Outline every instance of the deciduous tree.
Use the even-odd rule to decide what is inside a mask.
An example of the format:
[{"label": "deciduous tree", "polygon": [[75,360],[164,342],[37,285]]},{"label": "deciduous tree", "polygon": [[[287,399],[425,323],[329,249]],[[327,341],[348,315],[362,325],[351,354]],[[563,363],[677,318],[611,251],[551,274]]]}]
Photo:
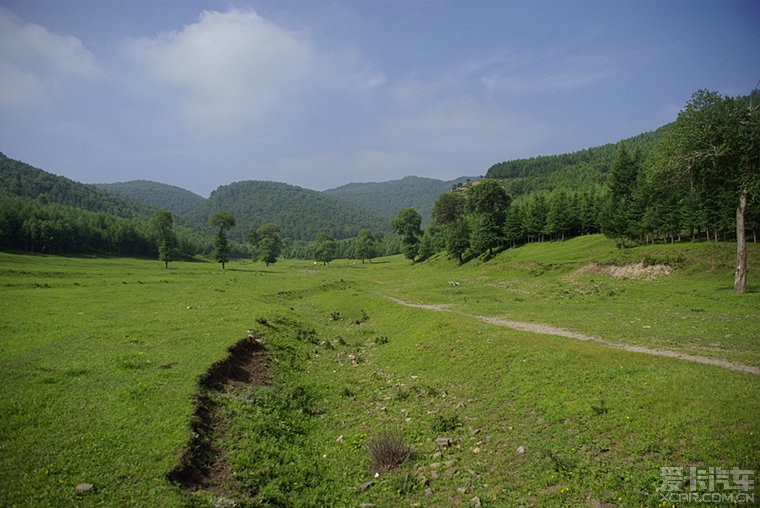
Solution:
[{"label": "deciduous tree", "polygon": [[400,211],[396,218],[391,223],[392,229],[401,237],[402,249],[406,257],[414,262],[415,258],[418,254],[420,239],[422,235],[421,224],[421,215],[413,208],[407,208]]},{"label": "deciduous tree", "polygon": [[372,259],[377,256],[376,241],[375,237],[370,229],[361,229],[358,234],[355,245],[355,256],[361,259],[363,264],[368,259],[372,264]]},{"label": "deciduous tree", "polygon": [[471,225],[471,246],[475,254],[480,254],[488,250],[489,254],[493,254],[493,249],[502,245],[505,241],[504,226],[507,212],[511,199],[499,182],[495,180],[485,180],[469,188],[467,195],[467,208],[474,216]]},{"label": "deciduous tree", "polygon": [[281,253],[282,247],[282,240],[280,234],[280,228],[277,224],[271,223],[266,223],[250,233],[248,239],[253,249],[254,255],[254,259],[265,262],[266,266],[275,263]]},{"label": "deciduous tree", "polygon": [[322,262],[324,266],[334,259],[337,248],[337,245],[334,239],[327,233],[321,232],[316,234],[314,249],[314,259],[319,262]]}]

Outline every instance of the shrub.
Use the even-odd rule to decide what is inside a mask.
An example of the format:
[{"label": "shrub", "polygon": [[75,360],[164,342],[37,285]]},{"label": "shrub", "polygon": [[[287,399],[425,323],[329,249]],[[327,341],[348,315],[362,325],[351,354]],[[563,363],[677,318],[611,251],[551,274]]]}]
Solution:
[{"label": "shrub", "polygon": [[433,431],[437,433],[448,432],[455,430],[463,425],[457,413],[451,415],[437,415],[434,420],[431,426]]},{"label": "shrub", "polygon": [[368,443],[367,447],[372,459],[373,467],[376,471],[389,471],[399,466],[412,456],[412,451],[410,447],[405,444],[403,432],[398,429],[389,429],[385,428],[377,436]]}]

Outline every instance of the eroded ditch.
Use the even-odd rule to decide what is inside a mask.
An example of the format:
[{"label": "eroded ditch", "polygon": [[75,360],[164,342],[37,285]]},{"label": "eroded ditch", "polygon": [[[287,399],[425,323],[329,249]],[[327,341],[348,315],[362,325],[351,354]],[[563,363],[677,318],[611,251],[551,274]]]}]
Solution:
[{"label": "eroded ditch", "polygon": [[220,448],[219,443],[224,432],[224,426],[218,401],[219,395],[236,387],[244,386],[267,385],[271,379],[271,368],[269,356],[261,337],[257,335],[250,335],[229,348],[227,357],[213,364],[199,380],[199,387],[195,399],[195,408],[191,422],[191,438],[178,466],[168,474],[168,479],[186,491],[207,490],[221,494],[227,475],[227,468],[224,450]]}]

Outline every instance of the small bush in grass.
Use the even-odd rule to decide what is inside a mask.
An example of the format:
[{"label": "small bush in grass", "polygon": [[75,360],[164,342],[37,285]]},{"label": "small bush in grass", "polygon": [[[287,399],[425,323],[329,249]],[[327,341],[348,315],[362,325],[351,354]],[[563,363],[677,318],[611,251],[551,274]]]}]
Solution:
[{"label": "small bush in grass", "polygon": [[413,452],[411,448],[405,444],[403,431],[396,429],[391,429],[385,428],[374,438],[368,443],[367,447],[372,459],[373,467],[378,472],[391,470],[401,465],[408,459],[412,457]]},{"label": "small bush in grass", "polygon": [[432,430],[437,433],[453,431],[462,426],[462,422],[457,414],[453,414],[449,415],[437,415],[434,420],[431,426]]}]

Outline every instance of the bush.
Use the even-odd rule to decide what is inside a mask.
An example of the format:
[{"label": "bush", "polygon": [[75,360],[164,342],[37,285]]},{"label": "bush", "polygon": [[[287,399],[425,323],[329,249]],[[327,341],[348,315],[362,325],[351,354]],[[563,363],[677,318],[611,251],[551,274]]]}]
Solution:
[{"label": "bush", "polygon": [[378,472],[391,470],[399,466],[412,457],[412,449],[405,444],[403,432],[398,429],[389,429],[385,428],[377,436],[368,443],[367,447],[372,459],[373,467]]},{"label": "bush", "polygon": [[453,414],[451,415],[437,415],[431,426],[432,430],[437,433],[448,432],[455,430],[463,425],[457,414]]}]

